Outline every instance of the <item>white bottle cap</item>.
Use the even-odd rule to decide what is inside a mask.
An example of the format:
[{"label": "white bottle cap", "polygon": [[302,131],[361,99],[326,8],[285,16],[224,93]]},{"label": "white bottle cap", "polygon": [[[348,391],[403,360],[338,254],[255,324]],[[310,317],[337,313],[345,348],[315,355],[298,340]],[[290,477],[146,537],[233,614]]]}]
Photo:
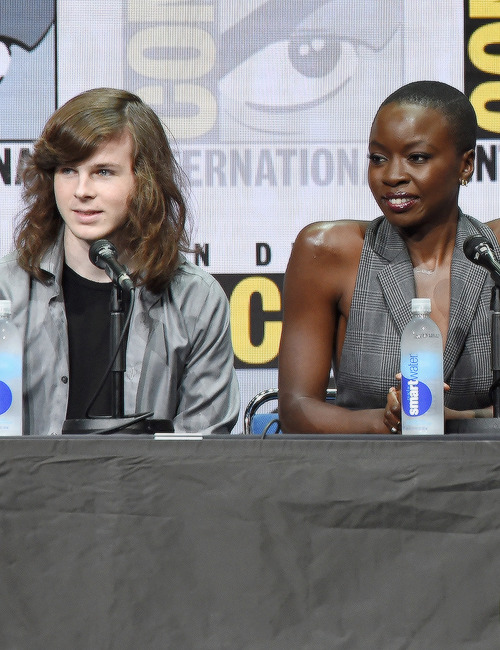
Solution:
[{"label": "white bottle cap", "polygon": [[10,316],[12,311],[11,306],[11,300],[5,299],[7,300],[0,300],[0,317],[3,317]]},{"label": "white bottle cap", "polygon": [[411,309],[412,313],[421,314],[427,314],[431,312],[431,300],[428,298],[413,298],[411,304]]}]

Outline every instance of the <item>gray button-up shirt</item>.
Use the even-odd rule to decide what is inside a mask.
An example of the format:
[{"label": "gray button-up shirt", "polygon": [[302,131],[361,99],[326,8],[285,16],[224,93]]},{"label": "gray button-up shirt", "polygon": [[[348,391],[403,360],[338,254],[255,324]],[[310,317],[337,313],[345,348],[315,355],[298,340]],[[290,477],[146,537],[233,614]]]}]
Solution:
[{"label": "gray button-up shirt", "polygon": [[[154,410],[154,419],[173,419],[175,432],[229,433],[236,422],[240,405],[238,384],[233,365],[233,354],[230,334],[228,301],[221,287],[213,277],[182,257],[181,263],[168,289],[161,295],[152,294],[143,287],[138,289],[128,337],[124,394],[126,415]],[[44,256],[41,267],[50,274],[49,283],[43,284],[18,267],[16,254],[12,253],[0,260],[0,298],[12,300],[12,319],[24,338],[23,381],[24,435],[59,435],[66,417],[69,386],[69,359],[66,317],[61,282],[63,259],[62,238]]]}]

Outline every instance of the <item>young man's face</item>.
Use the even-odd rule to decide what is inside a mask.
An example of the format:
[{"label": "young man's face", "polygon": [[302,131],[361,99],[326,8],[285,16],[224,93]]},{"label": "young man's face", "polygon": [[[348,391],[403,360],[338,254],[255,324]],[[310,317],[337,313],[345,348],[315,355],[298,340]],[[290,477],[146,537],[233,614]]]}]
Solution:
[{"label": "young man's face", "polygon": [[58,167],[54,175],[54,190],[57,207],[66,225],[65,240],[66,245],[86,243],[90,244],[97,239],[110,238],[127,220],[129,200],[134,190],[136,180],[133,168],[133,142],[129,133],[125,132],[101,145],[92,156],[78,164]]}]

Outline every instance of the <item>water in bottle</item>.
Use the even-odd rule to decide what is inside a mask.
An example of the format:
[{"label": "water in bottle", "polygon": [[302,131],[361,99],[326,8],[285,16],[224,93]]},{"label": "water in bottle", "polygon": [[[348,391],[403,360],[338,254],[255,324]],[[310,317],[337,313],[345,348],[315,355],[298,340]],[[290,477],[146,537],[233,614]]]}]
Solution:
[{"label": "water in bottle", "polygon": [[11,315],[11,300],[0,300],[0,436],[13,436],[22,435],[22,339],[16,327],[10,319]]},{"label": "water in bottle", "polygon": [[412,300],[412,318],[403,331],[401,341],[401,369],[402,433],[415,435],[426,434],[444,434],[443,351],[441,332],[430,316],[431,303],[429,298],[417,298]]}]

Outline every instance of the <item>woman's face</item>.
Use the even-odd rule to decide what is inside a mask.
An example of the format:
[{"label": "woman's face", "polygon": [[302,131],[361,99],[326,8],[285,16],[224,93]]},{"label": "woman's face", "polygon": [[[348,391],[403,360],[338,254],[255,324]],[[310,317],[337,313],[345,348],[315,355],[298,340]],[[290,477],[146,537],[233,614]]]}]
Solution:
[{"label": "woman's face", "polygon": [[447,222],[457,218],[459,185],[462,179],[469,179],[473,171],[474,149],[464,153],[458,153],[447,119],[440,111],[416,105],[391,103],[383,107],[374,120],[370,134],[368,180],[373,196],[388,221],[398,228],[410,228]]}]

